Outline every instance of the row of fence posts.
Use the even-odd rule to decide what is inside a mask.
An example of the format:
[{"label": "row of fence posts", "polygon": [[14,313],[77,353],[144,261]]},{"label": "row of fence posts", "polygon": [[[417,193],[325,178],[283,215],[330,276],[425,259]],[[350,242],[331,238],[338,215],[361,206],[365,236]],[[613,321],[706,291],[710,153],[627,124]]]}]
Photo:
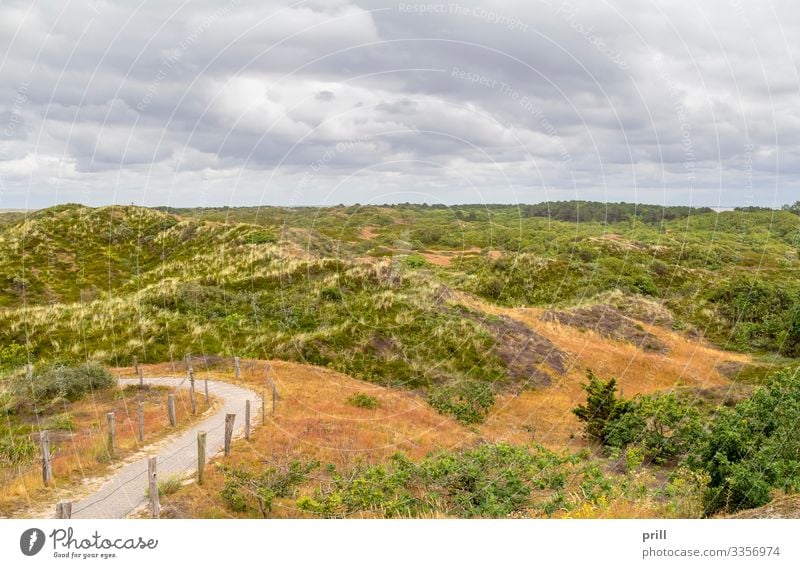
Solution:
[{"label": "row of fence posts", "polygon": [[[160,510],[158,491],[157,458],[151,456],[148,460],[148,489],[150,518],[159,518]],[[40,436],[44,486],[48,486],[52,481],[52,466],[49,435],[48,431],[43,431]],[[207,432],[199,431],[197,435],[197,482],[202,485],[205,481],[206,451]],[[228,412],[225,416],[223,456],[230,456],[236,414]],[[107,444],[109,455],[113,456],[116,448],[115,412],[107,412]],[[266,363],[265,370],[266,387],[271,389],[272,414],[274,415],[278,396],[277,389],[269,374],[270,366]],[[56,504],[56,519],[70,519],[72,514],[72,502],[62,501]],[[187,364],[190,383],[190,398],[193,414],[196,414],[195,387],[195,378],[193,369],[190,364],[190,356],[187,354]],[[246,440],[250,440],[251,428],[251,402],[248,398],[245,403],[244,436]],[[177,423],[174,394],[170,393],[167,399],[167,409],[170,426],[175,427]],[[139,401],[137,411],[138,426],[137,435],[139,442],[144,442],[143,402]],[[143,388],[143,375],[136,356],[133,360],[134,370],[140,381],[140,388]],[[234,375],[237,380],[241,378],[241,366],[239,357],[234,357]],[[262,424],[266,423],[266,391],[262,395]],[[209,405],[208,379],[205,379],[205,402]]]}]

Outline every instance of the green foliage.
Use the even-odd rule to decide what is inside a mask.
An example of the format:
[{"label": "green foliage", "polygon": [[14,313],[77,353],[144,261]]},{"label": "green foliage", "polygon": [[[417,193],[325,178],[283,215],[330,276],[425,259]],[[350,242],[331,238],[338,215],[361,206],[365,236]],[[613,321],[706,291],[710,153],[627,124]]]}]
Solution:
[{"label": "green foliage", "polygon": [[47,419],[45,428],[53,430],[64,430],[71,431],[75,429],[74,417],[68,412],[56,414]]},{"label": "green foliage", "polygon": [[494,518],[525,514],[535,511],[549,515],[575,506],[578,502],[567,495],[569,484],[580,486],[581,498],[592,504],[612,492],[612,485],[598,467],[578,466],[574,456],[563,456],[537,446],[527,447],[499,443],[480,445],[472,449],[436,452],[416,464],[400,453],[383,465],[362,465],[343,473],[335,472],[330,482],[311,495],[298,500],[298,506],[303,510],[325,517],[345,517],[360,513],[370,513],[385,517],[414,517],[436,515],[470,518]]},{"label": "green foliage", "polygon": [[37,448],[31,439],[30,435],[13,432],[4,432],[4,434],[0,439],[0,468],[19,466],[31,462],[37,454]]},{"label": "green foliage", "polygon": [[721,408],[691,460],[694,467],[707,473],[709,477],[708,486],[704,498],[706,514],[712,514],[721,510],[732,511],[760,506],[769,502],[772,491],[800,492],[800,438],[797,434],[797,426],[800,422],[800,372],[788,370],[775,374],[767,385],[756,390],[751,397],[730,408]]},{"label": "green foliage", "polygon": [[614,432],[623,416],[631,411],[631,403],[616,396],[617,387],[615,378],[604,381],[598,378],[591,370],[587,370],[588,382],[581,385],[587,395],[587,403],[574,408],[573,412],[581,422],[585,423],[585,429],[588,438],[603,445],[608,445],[610,441],[618,437],[619,433]]},{"label": "green foliage", "polygon": [[220,466],[225,481],[220,495],[232,511],[242,513],[258,512],[262,517],[266,518],[271,510],[273,499],[292,496],[298,486],[305,481],[309,473],[318,467],[320,463],[313,461],[306,462],[293,461],[266,467],[258,473],[242,467]]},{"label": "green foliage", "polygon": [[628,410],[620,415],[608,425],[605,445],[614,448],[624,448],[630,446],[629,450],[638,449],[642,454],[643,461],[660,464],[677,457],[684,457],[694,445],[703,431],[698,410],[693,407],[690,401],[684,400],[673,394],[657,394],[657,395],[637,397],[628,402]]},{"label": "green foliage", "polygon": [[78,366],[68,366],[56,364],[41,369],[37,369],[30,380],[25,377],[16,378],[13,386],[18,405],[32,404],[38,406],[47,405],[57,400],[77,401],[88,393],[97,390],[109,388],[117,384],[117,380],[103,367],[97,364],[92,363]]},{"label": "green foliage", "polygon": [[27,352],[24,346],[13,341],[6,345],[0,345],[0,371],[5,371],[14,369],[23,365],[27,362]]},{"label": "green foliage", "polygon": [[743,276],[735,278],[716,287],[710,298],[723,318],[725,318],[732,330],[733,339],[740,348],[750,346],[773,350],[790,357],[800,356],[800,288],[796,284],[784,282],[770,282],[760,278]]},{"label": "green foliage", "polygon": [[[183,487],[183,478],[179,475],[176,474],[167,476],[164,478],[159,480],[157,484],[159,497],[168,496],[178,492]],[[145,496],[149,498],[149,487],[145,491]]]},{"label": "green foliage", "polygon": [[379,407],[379,401],[375,398],[371,396],[360,392],[348,397],[347,401],[350,405],[361,408],[369,409],[373,409]]},{"label": "green foliage", "polygon": [[428,262],[422,255],[418,254],[410,254],[404,258],[404,264],[410,268],[421,268],[427,266]]},{"label": "green foliage", "polygon": [[494,395],[490,384],[477,380],[466,379],[431,389],[428,395],[428,401],[431,406],[440,412],[454,417],[461,422],[469,424],[483,421],[494,403]]},{"label": "green foliage", "polygon": [[249,234],[245,240],[246,244],[252,244],[257,245],[264,244],[268,244],[277,242],[277,238],[270,232],[263,230],[255,230]]}]

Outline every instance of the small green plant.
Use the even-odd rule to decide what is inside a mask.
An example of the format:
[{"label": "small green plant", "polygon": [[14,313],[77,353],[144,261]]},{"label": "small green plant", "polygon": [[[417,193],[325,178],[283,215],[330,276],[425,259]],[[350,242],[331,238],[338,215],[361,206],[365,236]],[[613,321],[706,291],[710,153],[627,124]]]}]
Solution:
[{"label": "small green plant", "polygon": [[31,439],[29,435],[14,434],[12,431],[7,435],[0,438],[0,467],[16,466],[31,462],[37,454],[37,448]]},{"label": "small green plant", "polygon": [[406,266],[410,268],[421,268],[427,266],[428,264],[427,260],[422,255],[414,253],[416,254],[411,254],[405,257],[404,261]]},{"label": "small green plant", "polygon": [[46,423],[46,428],[56,430],[65,430],[72,431],[75,427],[74,419],[71,413],[66,412],[64,413],[56,414],[49,418]]},{"label": "small green plant", "polygon": [[276,237],[270,232],[263,230],[258,230],[250,233],[246,240],[247,244],[257,245],[264,244],[268,244],[277,242]]},{"label": "small green plant", "polygon": [[[174,474],[159,480],[157,484],[159,497],[168,496],[173,494],[179,491],[183,485],[183,480],[180,475]],[[150,497],[149,487],[145,491],[145,497]]]},{"label": "small green plant", "polygon": [[494,395],[489,384],[476,380],[464,379],[444,386],[431,389],[428,396],[428,401],[430,405],[441,413],[450,415],[462,422],[468,424],[477,423],[483,421],[494,403]]},{"label": "small green plant", "polygon": [[361,408],[368,409],[373,409],[379,407],[379,401],[375,398],[371,396],[360,392],[348,397],[347,401],[350,405]]}]

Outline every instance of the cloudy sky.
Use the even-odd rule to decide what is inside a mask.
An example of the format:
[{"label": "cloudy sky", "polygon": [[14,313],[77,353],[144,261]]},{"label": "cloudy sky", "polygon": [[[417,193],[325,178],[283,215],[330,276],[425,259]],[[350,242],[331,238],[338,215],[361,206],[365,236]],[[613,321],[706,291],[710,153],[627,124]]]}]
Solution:
[{"label": "cloudy sky", "polygon": [[65,0],[19,2],[3,0],[0,6],[0,208],[40,207],[66,202],[191,206],[222,205],[377,203],[415,201],[433,203],[485,203],[583,199],[707,205],[778,205],[800,199],[800,9],[794,1],[515,0],[449,3],[373,2],[358,0],[259,1]]}]

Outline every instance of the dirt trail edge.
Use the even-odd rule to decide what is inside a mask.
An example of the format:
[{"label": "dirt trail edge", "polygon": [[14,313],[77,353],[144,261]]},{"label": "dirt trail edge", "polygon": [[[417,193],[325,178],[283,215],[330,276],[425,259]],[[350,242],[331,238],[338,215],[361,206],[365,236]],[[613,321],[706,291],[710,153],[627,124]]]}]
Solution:
[{"label": "dirt trail edge", "polygon": [[[157,477],[162,480],[171,475],[188,475],[196,471],[197,457],[197,431],[207,431],[207,462],[224,449],[224,422],[226,413],[236,414],[234,437],[239,437],[243,432],[246,401],[250,399],[254,409],[251,419],[254,425],[260,422],[260,412],[254,411],[260,407],[261,397],[251,390],[220,381],[208,380],[209,394],[221,401],[215,413],[199,422],[187,430],[154,444],[151,452],[146,447],[141,452],[144,456],[122,467],[107,478],[99,489],[81,500],[73,503],[73,518],[123,518],[131,512],[146,503],[147,473],[147,457],[157,456]],[[189,389],[189,382],[174,378],[145,378],[145,384]],[[202,405],[204,385],[201,378],[196,383],[198,403]],[[138,383],[138,379],[120,379],[120,386]]]}]

